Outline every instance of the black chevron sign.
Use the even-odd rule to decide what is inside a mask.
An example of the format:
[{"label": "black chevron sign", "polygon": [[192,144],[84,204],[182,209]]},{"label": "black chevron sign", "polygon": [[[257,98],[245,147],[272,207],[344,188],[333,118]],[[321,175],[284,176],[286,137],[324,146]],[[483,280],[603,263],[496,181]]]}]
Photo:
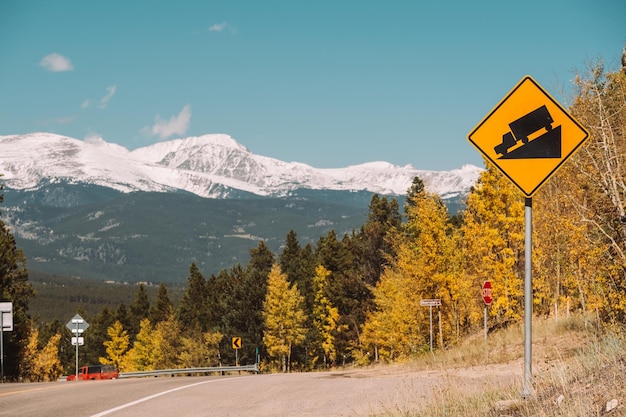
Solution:
[{"label": "black chevron sign", "polygon": [[233,337],[232,340],[232,348],[235,349],[241,349],[242,347],[242,341],[241,337]]}]

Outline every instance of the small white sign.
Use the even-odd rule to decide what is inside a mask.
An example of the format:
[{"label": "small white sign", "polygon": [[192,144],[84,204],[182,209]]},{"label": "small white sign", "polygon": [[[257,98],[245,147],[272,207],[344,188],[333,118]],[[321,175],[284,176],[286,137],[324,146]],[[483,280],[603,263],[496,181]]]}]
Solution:
[{"label": "small white sign", "polygon": [[71,340],[71,344],[74,346],[78,345],[77,344],[77,342],[79,346],[83,346],[84,344],[84,338],[82,337],[72,337]]},{"label": "small white sign", "polygon": [[12,302],[0,302],[0,311],[1,331],[13,331],[13,317]]}]

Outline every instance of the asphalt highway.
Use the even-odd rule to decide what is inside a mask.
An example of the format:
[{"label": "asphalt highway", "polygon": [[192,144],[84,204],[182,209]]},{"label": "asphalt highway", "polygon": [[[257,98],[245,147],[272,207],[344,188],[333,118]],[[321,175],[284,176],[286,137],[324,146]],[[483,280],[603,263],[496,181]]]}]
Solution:
[{"label": "asphalt highway", "polygon": [[[158,377],[97,381],[62,381],[43,383],[0,384],[0,416],[23,417],[146,417],[196,416],[297,417],[314,417],[367,416],[379,412],[412,408],[431,399],[433,394],[452,384],[478,387],[484,383],[484,371],[479,380],[473,372],[452,376],[444,372],[412,372],[399,368],[394,371],[348,371],[262,375],[243,375],[200,377]],[[510,382],[514,378],[513,371],[497,374],[495,384],[504,379]]]}]

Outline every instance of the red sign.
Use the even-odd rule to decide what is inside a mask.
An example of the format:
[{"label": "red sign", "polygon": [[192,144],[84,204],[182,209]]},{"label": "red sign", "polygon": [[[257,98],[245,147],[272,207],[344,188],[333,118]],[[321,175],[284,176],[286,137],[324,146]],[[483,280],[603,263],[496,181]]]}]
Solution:
[{"label": "red sign", "polygon": [[485,281],[482,287],[482,296],[485,303],[488,307],[492,302],[492,286],[490,281]]}]

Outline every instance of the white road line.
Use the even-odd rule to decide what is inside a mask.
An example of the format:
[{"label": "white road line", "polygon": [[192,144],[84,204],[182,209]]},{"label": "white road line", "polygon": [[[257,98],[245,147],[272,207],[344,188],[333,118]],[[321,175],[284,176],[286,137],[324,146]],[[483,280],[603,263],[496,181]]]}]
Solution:
[{"label": "white road line", "polygon": [[124,404],[108,410],[98,413],[89,417],[102,417],[132,406],[167,394],[189,388],[196,386],[214,382],[219,382],[231,380],[236,379],[245,378],[244,376],[235,377],[224,379],[216,379],[205,381],[195,383],[179,387],[158,393]]}]

